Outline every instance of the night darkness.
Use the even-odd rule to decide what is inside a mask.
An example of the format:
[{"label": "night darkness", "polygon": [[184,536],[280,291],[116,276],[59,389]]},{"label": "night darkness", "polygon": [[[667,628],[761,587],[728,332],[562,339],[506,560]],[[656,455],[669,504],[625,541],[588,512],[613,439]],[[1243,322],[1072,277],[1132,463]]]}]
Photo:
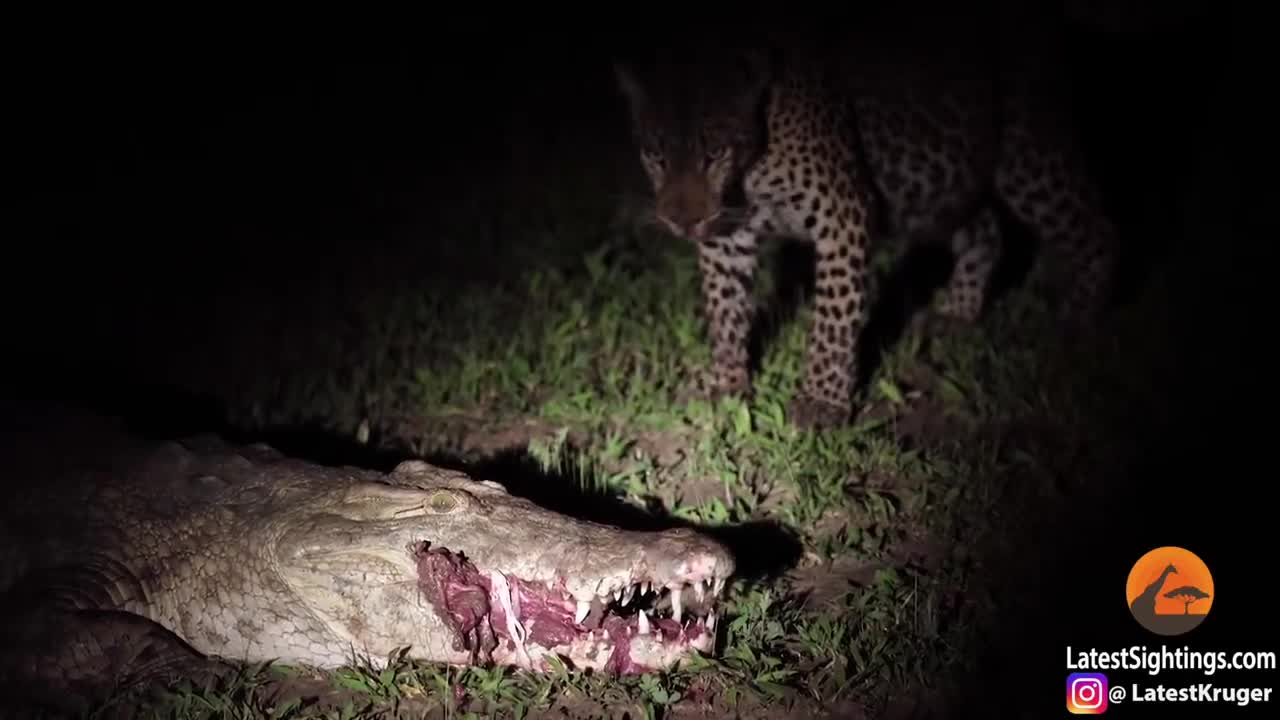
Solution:
[{"label": "night darkness", "polygon": [[[743,44],[772,33],[828,32],[843,15],[831,10],[816,22],[777,23],[745,13],[677,21],[628,7],[617,18],[537,15],[504,26],[497,12],[468,19],[435,15],[283,22],[254,18],[164,18],[166,28],[143,28],[144,18],[10,23],[5,65],[7,234],[5,274],[6,435],[53,407],[75,407],[122,418],[139,436],[159,440],[212,431],[239,442],[264,440],[307,460],[387,469],[408,452],[403,446],[381,452],[354,444],[347,416],[376,415],[375,440],[393,441],[393,417],[411,415],[412,397],[391,389],[419,365],[451,354],[402,334],[447,338],[496,318],[491,336],[509,338],[538,308],[511,302],[508,293],[536,274],[580,262],[617,221],[613,214],[647,192],[609,63],[673,44]],[[1245,66],[1234,18],[1211,3],[1186,2],[1155,20],[1136,16],[1114,32],[1076,21],[1050,32],[1079,111],[1078,128],[1123,239],[1120,308],[1153,307],[1151,323],[1174,327],[1141,355],[1162,360],[1148,372],[1134,361],[1119,387],[1159,382],[1158,400],[1144,417],[1082,416],[1067,439],[1058,424],[1023,450],[1070,445],[1084,455],[1106,446],[1105,480],[1070,476],[1100,471],[1061,452],[1036,456],[1045,475],[1062,480],[1042,507],[1007,509],[1042,521],[1014,523],[996,545],[1021,548],[1016,558],[975,546],[964,596],[998,593],[992,623],[927,682],[955,690],[949,715],[1031,716],[1062,713],[1065,647],[1114,649],[1162,642],[1135,624],[1119,598],[1131,564],[1148,549],[1169,544],[1191,549],[1207,562],[1221,598],[1202,627],[1168,645],[1220,650],[1275,650],[1272,595],[1256,579],[1268,569],[1271,399],[1266,334],[1271,265],[1261,259],[1265,238],[1243,233],[1239,152],[1251,138],[1234,129],[1244,89],[1232,75]],[[471,461],[452,446],[428,457],[495,480],[567,513],[608,520],[615,504],[577,497],[567,474],[545,473],[510,451],[500,460]],[[469,301],[445,313],[438,304],[375,345],[403,342],[413,350],[362,375],[369,324],[368,309],[414,293]],[[302,402],[304,374],[328,369],[358,400]],[[748,524],[723,533],[736,547],[760,549],[776,536]],[[1221,684],[1280,688],[1278,671],[1223,673]],[[1177,717],[1206,709],[1189,704],[1129,706],[1108,711]],[[6,494],[38,494],[43,480],[5,469]],[[1194,683],[1194,673],[1176,673],[1168,683]],[[1156,681],[1129,671],[1123,683]]]}]

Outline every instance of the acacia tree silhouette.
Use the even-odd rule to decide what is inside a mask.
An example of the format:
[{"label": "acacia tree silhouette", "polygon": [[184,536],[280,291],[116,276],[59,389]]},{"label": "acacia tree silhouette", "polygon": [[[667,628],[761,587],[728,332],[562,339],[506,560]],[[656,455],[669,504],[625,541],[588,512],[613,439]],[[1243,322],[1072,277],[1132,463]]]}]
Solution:
[{"label": "acacia tree silhouette", "polygon": [[1194,586],[1189,585],[1176,588],[1164,594],[1165,598],[1176,599],[1181,599],[1184,603],[1184,615],[1189,613],[1189,605],[1200,599],[1208,598],[1209,594]]}]

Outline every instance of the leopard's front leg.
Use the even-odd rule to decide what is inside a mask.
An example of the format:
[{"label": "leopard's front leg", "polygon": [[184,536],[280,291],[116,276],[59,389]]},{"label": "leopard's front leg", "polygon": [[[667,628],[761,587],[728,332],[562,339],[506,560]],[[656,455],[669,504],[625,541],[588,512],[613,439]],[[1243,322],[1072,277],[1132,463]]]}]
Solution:
[{"label": "leopard's front leg", "polygon": [[792,422],[802,428],[820,429],[831,428],[848,422],[852,414],[852,396],[857,376],[858,338],[865,324],[866,288],[866,259],[869,243],[866,205],[857,194],[836,194],[831,207],[811,213],[810,233],[815,243],[816,257],[813,317],[807,341],[804,375],[799,394],[793,399],[790,410]]},{"label": "leopard's front leg", "polygon": [[704,311],[712,352],[712,363],[704,383],[704,393],[714,400],[727,395],[745,397],[750,391],[749,339],[755,312],[753,294],[758,258],[760,232],[768,226],[769,210],[760,208],[753,211],[744,225],[728,235],[713,235],[698,242],[699,265],[701,274]]}]

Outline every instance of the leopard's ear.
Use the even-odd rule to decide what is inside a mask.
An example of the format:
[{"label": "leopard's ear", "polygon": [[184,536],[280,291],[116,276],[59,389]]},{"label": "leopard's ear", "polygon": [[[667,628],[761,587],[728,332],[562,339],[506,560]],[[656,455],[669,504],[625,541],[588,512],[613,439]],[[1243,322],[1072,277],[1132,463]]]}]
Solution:
[{"label": "leopard's ear", "polygon": [[614,60],[611,65],[618,88],[634,110],[640,110],[647,102],[647,96],[642,85],[638,80],[630,65],[622,61]]},{"label": "leopard's ear", "polygon": [[750,47],[739,52],[738,65],[746,80],[753,86],[761,86],[766,85],[772,80],[775,70],[775,60],[773,52],[769,48],[757,47]]},{"label": "leopard's ear", "polygon": [[741,83],[740,98],[746,109],[755,108],[764,96],[769,84],[773,81],[776,69],[775,60],[771,51],[767,49],[753,47],[739,51],[736,55],[736,67]]}]

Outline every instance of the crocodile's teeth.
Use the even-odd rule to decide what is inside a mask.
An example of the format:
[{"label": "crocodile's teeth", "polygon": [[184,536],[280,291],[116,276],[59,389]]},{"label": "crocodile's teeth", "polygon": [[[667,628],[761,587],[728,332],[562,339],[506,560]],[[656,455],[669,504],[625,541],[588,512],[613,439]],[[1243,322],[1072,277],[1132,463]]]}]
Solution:
[{"label": "crocodile's teeth", "polygon": [[591,602],[578,600],[576,605],[575,618],[575,623],[580,624],[584,622],[591,609]]},{"label": "crocodile's teeth", "polygon": [[619,588],[613,591],[612,596],[615,602],[620,602],[622,595],[622,590],[623,589]]},{"label": "crocodile's teeth", "polygon": [[635,586],[628,586],[623,593],[621,602],[623,606],[630,604],[634,596]]},{"label": "crocodile's teeth", "polygon": [[702,581],[697,581],[693,584],[695,597],[698,603],[702,604],[704,600],[704,587]]},{"label": "crocodile's teeth", "polygon": [[725,579],[717,577],[714,582],[714,594],[719,595],[723,592],[725,585]]},{"label": "crocodile's teeth", "polygon": [[650,632],[650,626],[648,617],[646,611],[640,610],[638,618],[638,622],[639,634],[644,635],[648,635]]},{"label": "crocodile's teeth", "polygon": [[682,587],[671,587],[671,599],[674,619],[677,623],[681,622],[683,613],[682,610]]},{"label": "crocodile's teeth", "polygon": [[651,582],[645,581],[642,585],[642,593],[647,594],[651,592]]},{"label": "crocodile's teeth", "polygon": [[715,612],[710,612],[705,621],[705,626],[708,632],[714,635],[717,618]]}]

